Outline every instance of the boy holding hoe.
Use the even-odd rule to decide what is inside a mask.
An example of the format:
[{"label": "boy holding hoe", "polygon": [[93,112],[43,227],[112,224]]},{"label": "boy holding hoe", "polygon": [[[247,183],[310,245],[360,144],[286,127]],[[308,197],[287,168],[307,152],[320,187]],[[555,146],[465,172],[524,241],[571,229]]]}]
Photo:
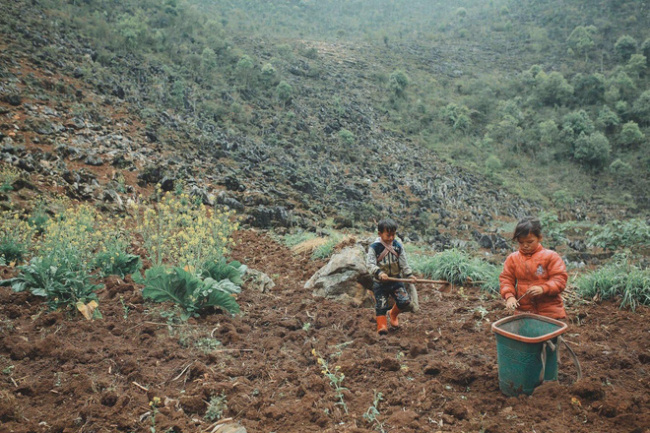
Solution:
[{"label": "boy holding hoe", "polygon": [[[383,219],[377,225],[378,237],[375,242],[370,245],[367,254],[366,262],[369,273],[373,276],[373,291],[376,301],[376,313],[377,331],[381,336],[388,333],[388,320],[386,315],[388,311],[391,326],[395,328],[399,327],[398,314],[409,306],[411,300],[402,281],[391,281],[401,276],[416,282],[417,280],[409,266],[403,245],[394,238],[398,227],[396,222],[391,219]],[[388,305],[389,297],[393,297],[396,302],[389,312]]]}]

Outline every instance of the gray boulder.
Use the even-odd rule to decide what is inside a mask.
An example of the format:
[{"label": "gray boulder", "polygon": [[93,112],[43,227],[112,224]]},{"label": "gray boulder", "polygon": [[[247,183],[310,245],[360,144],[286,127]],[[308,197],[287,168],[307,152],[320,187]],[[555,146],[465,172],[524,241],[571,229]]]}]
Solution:
[{"label": "gray boulder", "polygon": [[331,257],[329,263],[315,273],[305,284],[305,288],[313,291],[314,296],[325,297],[360,306],[370,306],[374,305],[373,297],[367,289],[372,289],[372,278],[367,270],[365,262],[365,251],[359,244],[345,249]]}]

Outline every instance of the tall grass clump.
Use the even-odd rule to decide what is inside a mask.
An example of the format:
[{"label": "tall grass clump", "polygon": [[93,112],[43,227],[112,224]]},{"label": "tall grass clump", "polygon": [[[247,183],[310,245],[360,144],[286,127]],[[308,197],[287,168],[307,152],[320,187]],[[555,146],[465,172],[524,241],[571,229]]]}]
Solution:
[{"label": "tall grass clump", "polygon": [[450,249],[437,254],[429,259],[417,258],[419,259],[413,262],[413,266],[416,271],[430,278],[444,280],[455,285],[464,285],[470,282],[478,282],[481,288],[499,293],[499,283],[498,279],[500,272],[499,268],[478,258],[472,258],[466,253],[457,249]]},{"label": "tall grass clump", "polygon": [[629,263],[627,260],[623,259],[592,272],[581,276],[576,282],[577,290],[580,296],[587,299],[595,299],[604,300],[617,299],[620,303],[620,308],[629,307],[633,312],[638,305],[650,305],[650,270],[646,269],[641,269]]},{"label": "tall grass clump", "polygon": [[588,238],[587,243],[591,246],[599,247],[603,249],[614,250],[624,247],[630,248],[635,247],[646,247],[650,246],[650,227],[646,221],[642,219],[631,219],[625,221],[613,220],[602,226],[596,226],[587,233]]}]

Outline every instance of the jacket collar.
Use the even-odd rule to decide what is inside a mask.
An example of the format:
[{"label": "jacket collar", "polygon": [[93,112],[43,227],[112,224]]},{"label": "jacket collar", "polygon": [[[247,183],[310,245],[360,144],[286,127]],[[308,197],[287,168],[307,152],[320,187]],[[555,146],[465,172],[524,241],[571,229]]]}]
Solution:
[{"label": "jacket collar", "polygon": [[520,254],[521,254],[527,257],[530,257],[539,252],[542,250],[543,250],[543,245],[542,247],[541,242],[534,251],[530,253],[526,254],[519,250]]}]

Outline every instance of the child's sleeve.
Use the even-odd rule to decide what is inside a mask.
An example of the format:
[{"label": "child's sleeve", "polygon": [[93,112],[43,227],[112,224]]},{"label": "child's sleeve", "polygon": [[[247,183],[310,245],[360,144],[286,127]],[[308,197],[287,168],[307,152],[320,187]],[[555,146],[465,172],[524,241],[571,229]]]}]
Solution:
[{"label": "child's sleeve", "polygon": [[375,251],[372,246],[369,246],[366,257],[366,264],[368,272],[375,278],[379,278],[379,274],[381,273],[381,269],[379,267],[377,263],[377,257]]},{"label": "child's sleeve", "polygon": [[504,268],[502,272],[499,277],[500,287],[500,293],[503,299],[507,300],[508,298],[516,296],[515,286],[516,282],[516,277],[514,273],[515,268],[513,259],[511,254],[507,258],[504,264]]},{"label": "child's sleeve", "polygon": [[541,286],[543,289],[545,295],[558,295],[565,289],[568,278],[565,265],[559,254],[554,252],[551,256],[547,268],[549,279],[546,283]]},{"label": "child's sleeve", "polygon": [[408,278],[412,276],[413,272],[408,262],[407,258],[406,251],[403,245],[402,246],[402,250],[399,256],[398,262],[400,267],[401,272],[403,277]]}]

